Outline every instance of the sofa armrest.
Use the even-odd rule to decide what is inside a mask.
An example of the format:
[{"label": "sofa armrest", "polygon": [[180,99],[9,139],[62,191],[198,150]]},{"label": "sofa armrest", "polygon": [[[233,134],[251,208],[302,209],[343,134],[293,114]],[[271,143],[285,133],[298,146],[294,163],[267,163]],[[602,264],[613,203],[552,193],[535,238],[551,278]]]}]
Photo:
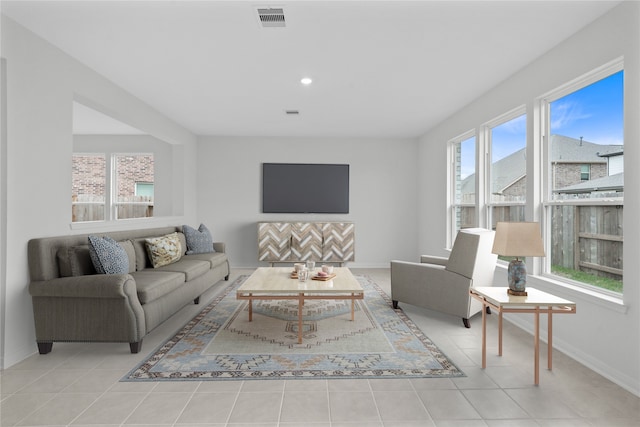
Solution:
[{"label": "sofa armrest", "polygon": [[445,266],[448,260],[448,258],[446,257],[424,255],[423,254],[420,258],[420,262],[422,263],[440,265]]},{"label": "sofa armrest", "polygon": [[59,297],[82,298],[125,298],[127,295],[136,294],[136,286],[134,278],[128,274],[116,274],[112,275],[101,274],[91,275],[59,278],[43,281],[32,281],[29,286],[29,291],[32,297]]},{"label": "sofa armrest", "polygon": [[[59,278],[43,281],[34,281],[29,284],[29,291],[32,297],[36,339],[38,343],[50,343],[56,341],[81,342],[120,342],[139,343],[147,332],[145,314],[138,297],[135,280],[130,274],[106,275],[93,275]],[[50,347],[45,347],[44,352],[50,351]]]},{"label": "sofa armrest", "polygon": [[213,242],[213,247],[216,252],[225,253],[225,243],[223,242]]}]

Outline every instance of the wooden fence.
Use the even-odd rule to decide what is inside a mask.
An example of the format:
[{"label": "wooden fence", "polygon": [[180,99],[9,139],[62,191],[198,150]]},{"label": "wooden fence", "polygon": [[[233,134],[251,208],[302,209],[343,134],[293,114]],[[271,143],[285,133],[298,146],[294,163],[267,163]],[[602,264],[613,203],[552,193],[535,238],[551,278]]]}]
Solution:
[{"label": "wooden fence", "polygon": [[597,276],[608,277],[618,280],[622,280],[623,272],[623,207],[614,205],[608,206],[552,206],[552,215],[551,246],[552,264],[576,270],[580,270]]},{"label": "wooden fence", "polygon": [[[623,206],[608,205],[582,206],[572,206],[553,206],[551,212],[551,253],[546,255],[551,257],[551,265],[583,271],[592,275],[622,280],[623,274]],[[524,216],[523,206],[500,206],[493,209],[493,229],[498,221],[521,221]],[[475,207],[461,207],[459,218],[462,228],[473,227],[475,223]]]},{"label": "wooden fence", "polygon": [[[97,221],[101,221],[105,219],[105,207],[104,198],[97,196],[81,196],[75,197],[72,201],[72,222]],[[153,201],[147,196],[131,196],[129,197],[120,199],[117,204],[117,219],[153,217]]]}]

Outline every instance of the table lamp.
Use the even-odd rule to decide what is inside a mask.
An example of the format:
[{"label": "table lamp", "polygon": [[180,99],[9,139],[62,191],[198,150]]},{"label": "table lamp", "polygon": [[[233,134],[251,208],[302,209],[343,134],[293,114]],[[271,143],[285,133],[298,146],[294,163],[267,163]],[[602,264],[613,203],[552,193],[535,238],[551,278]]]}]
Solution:
[{"label": "table lamp", "polygon": [[506,291],[511,295],[526,296],[526,265],[524,261],[518,258],[530,256],[545,256],[539,223],[535,222],[498,222],[497,224],[492,253],[503,256],[516,257],[509,263],[508,270],[508,279],[509,289]]}]

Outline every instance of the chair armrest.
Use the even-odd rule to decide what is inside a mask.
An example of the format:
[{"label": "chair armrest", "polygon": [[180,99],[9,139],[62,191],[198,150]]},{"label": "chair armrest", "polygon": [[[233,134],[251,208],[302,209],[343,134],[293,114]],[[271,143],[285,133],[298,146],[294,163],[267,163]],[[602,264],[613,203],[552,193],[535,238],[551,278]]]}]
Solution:
[{"label": "chair armrest", "polygon": [[472,281],[462,275],[446,270],[444,266],[438,265],[397,261],[391,261],[391,292],[392,300],[403,302],[418,306],[436,310],[462,317],[468,317],[468,310],[470,298],[469,291]]},{"label": "chair armrest", "polygon": [[223,242],[213,242],[213,247],[216,252],[225,253],[225,243]]},{"label": "chair armrest", "polygon": [[433,256],[426,255],[422,255],[420,258],[420,262],[422,263],[439,265],[446,266],[448,259],[447,257]]},{"label": "chair armrest", "polygon": [[82,298],[125,298],[129,295],[136,295],[136,286],[134,278],[128,274],[116,274],[112,275],[102,274],[59,278],[43,281],[35,281],[30,283],[29,290],[32,297],[59,297]]}]

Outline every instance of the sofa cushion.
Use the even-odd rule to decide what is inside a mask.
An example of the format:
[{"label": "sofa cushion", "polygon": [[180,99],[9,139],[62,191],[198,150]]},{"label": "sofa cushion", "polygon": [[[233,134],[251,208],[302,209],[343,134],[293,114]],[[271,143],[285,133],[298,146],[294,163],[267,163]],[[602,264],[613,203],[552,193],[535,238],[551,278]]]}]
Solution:
[{"label": "sofa cushion", "polygon": [[57,254],[57,259],[60,277],[67,277],[96,274],[89,252],[88,244],[69,247],[65,246],[58,249]]},{"label": "sofa cushion", "polygon": [[185,275],[185,280],[189,281],[202,275],[209,271],[211,267],[209,262],[195,259],[186,259],[186,256],[177,262],[164,266],[156,268],[155,270],[162,271],[168,271],[181,273]]},{"label": "sofa cushion", "polygon": [[184,253],[179,239],[177,233],[172,233],[167,235],[159,237],[145,239],[145,246],[153,267],[156,268],[164,266],[178,261]]},{"label": "sofa cushion", "polygon": [[180,273],[165,271],[159,271],[155,269],[140,270],[130,274],[135,278],[137,293],[141,304],[145,304],[153,301],[171,292],[184,284],[184,274]]},{"label": "sofa cushion", "polygon": [[[131,240],[134,248],[135,254],[135,271],[140,271],[149,268],[153,267],[149,258],[146,247],[146,238],[136,238]],[[186,248],[186,241],[183,233],[177,231],[178,240],[180,241],[183,252]]]},{"label": "sofa cushion", "polygon": [[212,235],[208,229],[204,224],[201,224],[197,230],[187,225],[183,225],[183,231],[186,241],[187,248],[186,255],[214,252]]},{"label": "sofa cushion", "polygon": [[177,235],[178,239],[180,242],[182,249],[182,255],[185,255],[186,249],[187,249],[186,238],[184,234],[185,233],[179,232],[174,233]]},{"label": "sofa cushion", "polygon": [[128,272],[130,273],[136,271],[136,261],[135,252],[132,240],[124,240],[117,243],[122,246],[126,253],[129,261],[129,268]]},{"label": "sofa cushion", "polygon": [[[89,249],[89,245],[76,245],[78,246],[62,247],[57,250],[57,261],[59,268],[60,277],[67,277],[87,275],[91,275],[97,273],[90,256]],[[126,251],[129,263],[129,273],[135,271],[135,255],[133,242],[127,240],[118,242]]]},{"label": "sofa cushion", "polygon": [[152,267],[146,249],[146,238],[138,238],[132,239],[133,247],[134,245],[136,271],[140,271]]},{"label": "sofa cushion", "polygon": [[125,274],[129,272],[129,261],[126,250],[110,237],[104,237],[88,235],[89,245],[89,253],[94,266],[96,270],[99,274]]},{"label": "sofa cushion", "polygon": [[218,252],[210,252],[212,253],[195,254],[189,255],[185,255],[184,259],[196,259],[202,261],[206,261],[210,263],[210,268],[214,268],[218,266],[227,262],[227,258],[226,254]]}]

